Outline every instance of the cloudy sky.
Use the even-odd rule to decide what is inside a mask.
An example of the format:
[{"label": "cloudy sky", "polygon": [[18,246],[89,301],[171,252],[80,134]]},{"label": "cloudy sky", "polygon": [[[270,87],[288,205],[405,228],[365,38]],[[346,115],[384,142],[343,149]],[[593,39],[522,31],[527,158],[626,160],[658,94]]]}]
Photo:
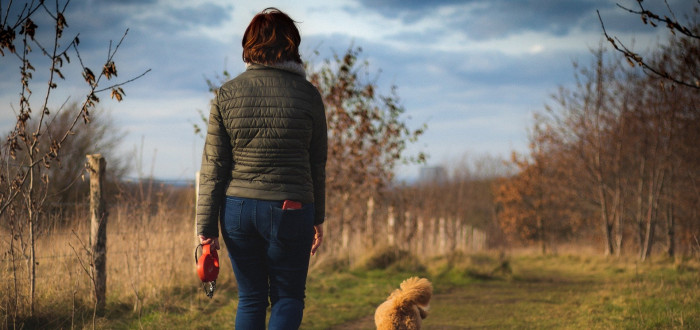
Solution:
[{"label": "cloudy sky", "polygon": [[[203,140],[194,134],[192,124],[199,121],[197,109],[207,112],[209,97],[204,77],[212,78],[226,69],[235,75],[245,69],[240,57],[242,33],[254,14],[266,7],[276,6],[295,19],[302,34],[302,58],[317,64],[337,53],[342,53],[352,45],[362,47],[361,57],[369,61],[371,72],[381,72],[377,81],[383,91],[395,84],[404,105],[409,126],[416,128],[426,122],[428,131],[406,151],[413,154],[422,151],[429,155],[428,165],[439,165],[469,155],[474,158],[484,154],[507,157],[512,151],[525,152],[527,148],[527,129],[534,113],[543,109],[559,86],[573,84],[573,62],[591,63],[590,49],[601,43],[602,35],[596,11],[600,11],[610,33],[644,51],[666,38],[663,29],[655,30],[642,24],[640,18],[617,8],[616,3],[633,8],[637,1],[579,0],[434,0],[296,0],[292,1],[172,0],[71,0],[66,15],[69,28],[64,34],[70,36],[80,33],[80,52],[86,66],[99,68],[103,62],[111,40],[117,41],[128,27],[129,32],[115,59],[120,80],[151,70],[146,76],[125,86],[126,98],[119,104],[104,93],[100,107],[126,135],[120,148],[125,153],[138,150],[142,172],[166,179],[191,179],[199,166]],[[0,56],[0,130],[9,131],[18,101],[18,63],[15,57]],[[71,71],[53,102],[60,105],[71,94],[76,102],[84,87],[75,65],[64,70]],[[678,16],[691,11],[694,0],[668,0],[669,5]],[[417,176],[418,166],[401,166],[399,176],[409,178]],[[668,13],[662,0],[644,1],[649,8]],[[14,1],[15,10],[24,2]]]}]

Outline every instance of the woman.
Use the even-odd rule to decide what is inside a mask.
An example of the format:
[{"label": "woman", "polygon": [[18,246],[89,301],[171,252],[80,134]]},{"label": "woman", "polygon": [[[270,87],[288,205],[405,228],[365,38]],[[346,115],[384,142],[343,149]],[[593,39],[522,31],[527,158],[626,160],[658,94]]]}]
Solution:
[{"label": "woman", "polygon": [[211,109],[201,168],[197,217],[198,236],[203,244],[212,244],[218,248],[218,224],[220,220],[222,237],[227,247],[238,285],[239,299],[236,321],[237,329],[264,329],[268,297],[272,305],[269,329],[297,329],[302,321],[309,256],[315,254],[322,241],[325,206],[325,169],[327,153],[327,133],[324,107],[318,90],[307,81],[298,49],[301,38],[294,21],[276,8],[268,8],[255,16],[245,31],[242,41],[246,71],[220,87]]}]

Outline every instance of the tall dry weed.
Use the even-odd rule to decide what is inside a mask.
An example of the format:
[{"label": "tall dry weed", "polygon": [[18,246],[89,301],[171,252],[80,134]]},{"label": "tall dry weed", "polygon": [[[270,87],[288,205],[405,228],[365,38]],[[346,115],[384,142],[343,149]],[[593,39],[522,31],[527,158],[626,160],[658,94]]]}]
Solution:
[{"label": "tall dry weed", "polygon": [[[108,202],[107,249],[107,306],[126,306],[135,312],[140,312],[144,306],[166,304],[174,288],[183,287],[197,290],[200,284],[195,272],[194,255],[195,242],[194,233],[194,188],[161,187],[156,189],[152,199],[144,199],[135,194],[124,193]],[[89,216],[87,210],[70,212],[73,219],[46,219],[47,222],[64,224],[49,227],[37,241],[36,319],[50,319],[52,314],[62,319],[60,327],[72,325],[65,318],[93,307],[93,288],[88,273],[90,265],[89,246]],[[27,261],[19,258],[13,263],[10,255],[6,253],[0,262],[0,327],[12,327],[13,320],[21,320],[27,317],[23,312],[28,302],[26,298],[27,278]],[[9,251],[10,233],[0,232],[2,252]],[[220,281],[232,283],[233,279],[231,272],[221,271]],[[225,251],[221,251],[221,267],[231,269]]]}]

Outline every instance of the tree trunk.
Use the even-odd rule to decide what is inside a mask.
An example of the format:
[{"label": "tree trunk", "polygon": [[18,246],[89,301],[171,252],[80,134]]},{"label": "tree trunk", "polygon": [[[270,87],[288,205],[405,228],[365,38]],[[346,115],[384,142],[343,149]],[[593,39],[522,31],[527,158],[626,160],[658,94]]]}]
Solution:
[{"label": "tree trunk", "polygon": [[643,208],[643,198],[644,176],[644,171],[646,158],[642,156],[640,163],[639,182],[637,186],[637,199],[636,220],[637,236],[639,247],[639,255],[641,259],[644,252],[644,231]]},{"label": "tree trunk", "polygon": [[644,242],[644,247],[642,253],[641,260],[644,261],[650,256],[653,246],[658,208],[660,194],[663,187],[664,179],[664,171],[659,169],[659,173],[655,180],[653,177],[650,181],[648,200],[648,208],[646,220],[646,234]]},{"label": "tree trunk", "polygon": [[623,248],[624,228],[624,219],[622,213],[622,208],[621,206],[619,212],[616,216],[616,224],[617,230],[615,240],[615,254],[618,259],[621,255],[621,252]]},{"label": "tree trunk", "polygon": [[609,256],[613,254],[614,250],[613,240],[612,233],[612,225],[609,218],[609,214],[606,196],[605,195],[604,186],[602,180],[602,176],[598,176],[598,192],[601,208],[600,210],[601,214],[601,221],[604,239],[605,249],[605,256]]},{"label": "tree trunk", "polygon": [[595,75],[596,81],[595,103],[593,109],[594,113],[595,147],[596,148],[594,158],[595,172],[598,188],[598,193],[601,205],[601,217],[603,228],[603,233],[605,242],[605,256],[613,255],[614,249],[612,234],[612,225],[609,213],[605,189],[605,185],[603,171],[603,163],[601,159],[603,151],[603,143],[601,135],[601,123],[600,125],[601,116],[600,112],[604,110],[605,104],[606,90],[604,86],[604,67],[602,59],[602,51],[598,55],[597,67]]},{"label": "tree trunk", "polygon": [[374,221],[374,204],[375,204],[373,196],[370,196],[367,201],[367,207],[365,225],[365,236],[368,243],[367,247],[372,247],[375,245],[375,241],[374,228],[375,230]]},{"label": "tree trunk", "polygon": [[536,215],[536,223],[538,234],[538,239],[540,243],[541,252],[544,256],[546,253],[546,242],[543,223],[542,218],[540,215]]},{"label": "tree trunk", "polygon": [[606,216],[603,220],[603,228],[605,240],[605,256],[609,256],[613,255],[614,251],[614,249],[612,233],[613,226],[609,223]]},{"label": "tree trunk", "polygon": [[[14,306],[12,306],[12,312],[13,328],[16,328],[16,324],[18,312],[19,300],[19,295],[18,282],[16,262],[17,262],[14,245],[15,243],[15,224],[14,221],[11,225],[11,234],[9,251],[11,259],[12,278],[13,286],[13,296]],[[11,313],[7,313],[8,315]]]},{"label": "tree trunk", "polygon": [[668,256],[672,258],[675,256],[675,227],[674,208],[672,203],[669,203],[667,207],[667,240],[668,238],[667,245],[668,245],[667,252]]},{"label": "tree trunk", "polygon": [[36,277],[36,265],[35,242],[35,217],[38,217],[38,210],[35,209],[34,193],[35,185],[35,168],[30,168],[29,186],[27,206],[28,214],[29,240],[29,247],[30,253],[28,263],[28,275],[30,283],[29,288],[29,306],[30,304],[29,316],[33,317],[35,308],[34,304]]},{"label": "tree trunk", "polygon": [[652,212],[652,208],[650,205],[648,212],[646,224],[646,233],[644,241],[643,249],[642,250],[641,261],[645,261],[650,255],[654,242],[655,224],[655,220],[653,219]]},{"label": "tree trunk", "polygon": [[[622,145],[623,147],[622,139],[617,137],[614,169],[615,181],[615,219],[614,219],[616,228],[615,243],[615,254],[618,259],[621,255],[623,246],[624,228],[624,199],[622,195],[622,175],[621,171],[622,153]],[[621,123],[619,131],[620,135],[624,135],[626,120],[626,116],[621,114],[620,119]],[[627,108],[624,106],[623,111]]]}]

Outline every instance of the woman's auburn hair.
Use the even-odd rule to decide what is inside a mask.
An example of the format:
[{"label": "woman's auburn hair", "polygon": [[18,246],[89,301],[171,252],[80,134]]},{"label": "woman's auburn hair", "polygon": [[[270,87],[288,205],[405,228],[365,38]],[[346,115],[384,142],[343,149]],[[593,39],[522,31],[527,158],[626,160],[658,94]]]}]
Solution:
[{"label": "woman's auburn hair", "polygon": [[298,50],[301,40],[299,32],[293,20],[288,15],[276,8],[271,7],[263,10],[254,17],[246,29],[242,41],[243,50],[242,57],[245,63],[271,64],[289,61],[302,63]]}]

